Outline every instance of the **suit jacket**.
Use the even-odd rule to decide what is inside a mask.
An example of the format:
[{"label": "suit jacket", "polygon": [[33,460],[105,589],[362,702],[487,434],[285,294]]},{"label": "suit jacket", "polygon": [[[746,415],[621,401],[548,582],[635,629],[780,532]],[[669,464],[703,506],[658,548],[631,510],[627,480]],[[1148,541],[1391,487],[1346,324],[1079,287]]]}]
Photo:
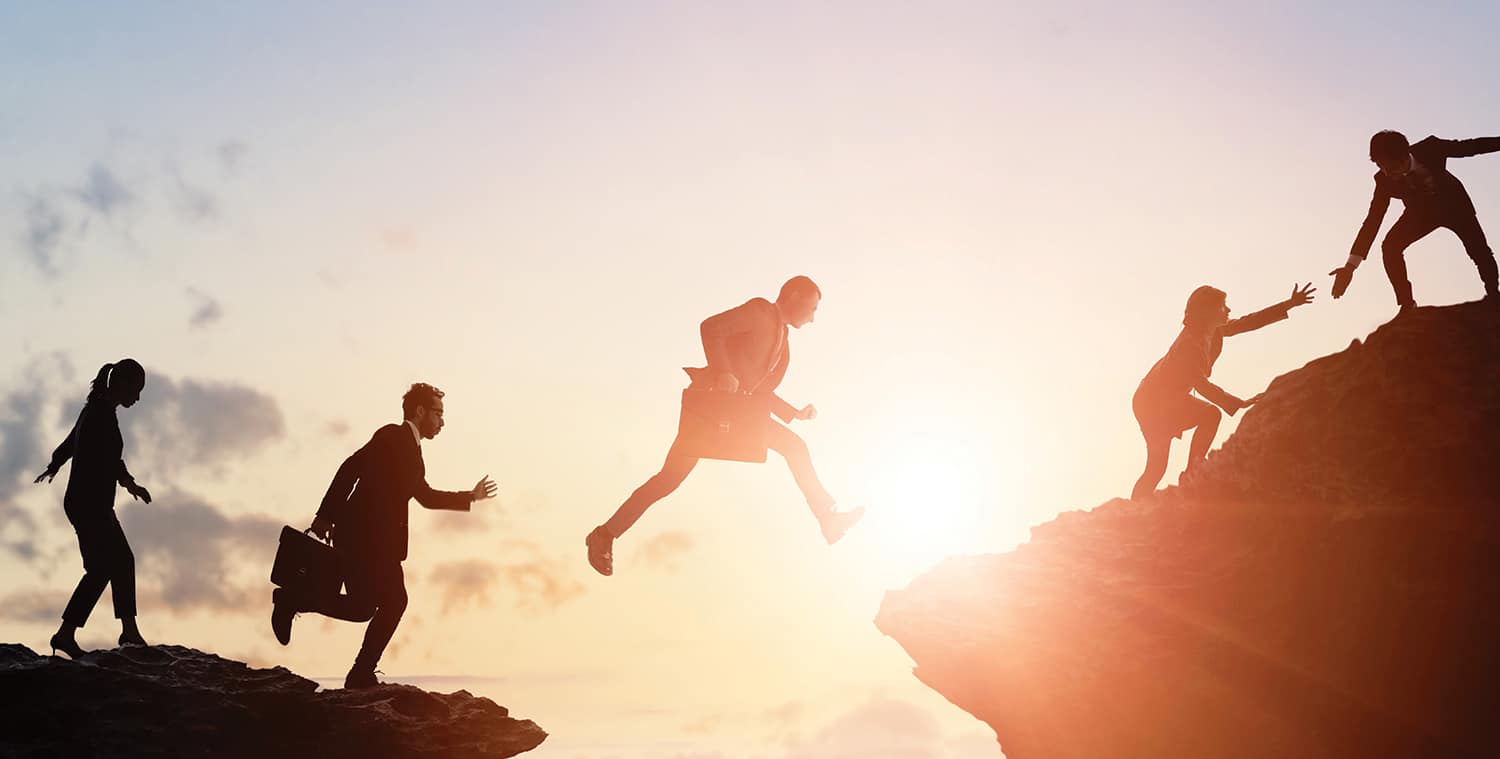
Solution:
[{"label": "suit jacket", "polygon": [[108,513],[112,510],[117,483],[129,483],[134,481],[122,458],[123,442],[114,403],[104,400],[86,402],[69,434],[52,453],[50,468],[56,471],[71,457],[73,461],[64,498],[64,510],[72,521]]},{"label": "suit jacket", "polygon": [[754,298],[740,306],[710,317],[700,324],[700,333],[708,365],[700,368],[684,368],[692,380],[691,386],[697,388],[711,388],[721,373],[728,372],[737,376],[742,391],[771,395],[771,411],[784,421],[791,421],[796,412],[794,407],[775,393],[786,372],[789,361],[788,329],[774,303],[762,298]]},{"label": "suit jacket", "polygon": [[1239,408],[1241,401],[1209,380],[1213,366],[1221,353],[1224,338],[1257,329],[1287,318],[1290,305],[1283,302],[1228,322],[1218,329],[1208,331],[1185,326],[1163,357],[1155,363],[1140,383],[1136,392],[1137,399],[1147,401],[1168,397],[1184,396],[1194,389],[1208,401],[1231,413]]},{"label": "suit jacket", "polygon": [[407,558],[409,501],[414,497],[424,508],[469,511],[472,500],[471,492],[435,490],[427,484],[421,450],[409,425],[403,423],[386,425],[378,429],[367,443],[347,458],[338,470],[322,501],[318,515],[332,521],[334,543],[342,551],[352,551],[369,560],[399,562]]},{"label": "suit jacket", "polygon": [[1351,254],[1364,259],[1371,247],[1393,197],[1403,201],[1407,213],[1420,214],[1437,222],[1475,216],[1476,210],[1463,184],[1446,169],[1447,159],[1500,151],[1500,137],[1480,138],[1464,140],[1448,140],[1430,136],[1410,146],[1410,153],[1422,169],[1408,172],[1400,178],[1393,178],[1378,170],[1374,175],[1375,187],[1367,214],[1351,249]]}]

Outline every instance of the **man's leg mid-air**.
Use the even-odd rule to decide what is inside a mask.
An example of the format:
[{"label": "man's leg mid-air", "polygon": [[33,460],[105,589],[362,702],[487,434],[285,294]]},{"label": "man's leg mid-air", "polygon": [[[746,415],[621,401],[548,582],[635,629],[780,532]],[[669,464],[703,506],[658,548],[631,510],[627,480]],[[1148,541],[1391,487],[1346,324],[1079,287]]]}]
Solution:
[{"label": "man's leg mid-air", "polygon": [[635,490],[610,519],[590,532],[586,539],[589,561],[592,567],[602,575],[609,576],[613,571],[612,545],[614,540],[624,534],[644,513],[650,506],[675,490],[695,467],[698,459],[680,452],[675,441],[660,471]]},{"label": "man's leg mid-air", "polygon": [[784,425],[768,420],[770,431],[768,435],[768,445],[785,459],[814,516],[818,519],[825,540],[830,544],[837,542],[864,515],[864,507],[859,507],[846,512],[834,511],[835,501],[821,483],[815,471],[807,445],[797,434]]}]

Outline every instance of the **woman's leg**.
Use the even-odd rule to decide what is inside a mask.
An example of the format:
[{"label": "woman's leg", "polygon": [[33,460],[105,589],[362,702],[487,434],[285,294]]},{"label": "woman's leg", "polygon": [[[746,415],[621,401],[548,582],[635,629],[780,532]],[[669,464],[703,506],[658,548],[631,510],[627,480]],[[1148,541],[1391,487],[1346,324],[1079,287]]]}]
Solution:
[{"label": "woman's leg", "polygon": [[1221,421],[1222,414],[1218,408],[1207,402],[1194,400],[1198,405],[1195,422],[1195,428],[1190,445],[1188,467],[1189,469],[1205,459],[1208,451],[1212,445]]},{"label": "woman's leg", "polygon": [[84,625],[111,578],[107,558],[109,538],[107,529],[102,520],[78,520],[74,524],[85,572],[79,581],[62,614],[63,623],[58,632],[71,636],[73,630]]},{"label": "woman's leg", "polygon": [[1146,436],[1147,458],[1144,471],[1136,483],[1132,491],[1131,499],[1138,499],[1153,493],[1166,471],[1170,451],[1171,435],[1163,433],[1154,433]]}]

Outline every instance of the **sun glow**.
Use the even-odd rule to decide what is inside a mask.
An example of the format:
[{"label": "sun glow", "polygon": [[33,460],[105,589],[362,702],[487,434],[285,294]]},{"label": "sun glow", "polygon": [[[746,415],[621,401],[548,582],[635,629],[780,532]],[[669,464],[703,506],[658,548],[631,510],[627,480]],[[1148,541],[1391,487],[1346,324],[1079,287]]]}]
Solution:
[{"label": "sun glow", "polygon": [[959,427],[925,425],[897,431],[877,442],[860,478],[869,511],[862,529],[870,535],[890,572],[906,578],[951,555],[982,550],[998,503],[998,490],[1008,478],[1014,464],[998,457],[990,440]]}]

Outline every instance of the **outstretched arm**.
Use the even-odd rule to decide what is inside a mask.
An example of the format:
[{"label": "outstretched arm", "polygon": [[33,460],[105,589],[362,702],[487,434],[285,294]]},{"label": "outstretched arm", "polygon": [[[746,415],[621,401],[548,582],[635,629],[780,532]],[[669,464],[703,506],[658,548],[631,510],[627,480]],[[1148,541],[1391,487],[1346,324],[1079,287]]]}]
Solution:
[{"label": "outstretched arm", "polygon": [[55,449],[46,468],[33,482],[40,483],[45,479],[50,482],[59,471],[61,467],[73,454],[77,423],[71,430],[66,437]]},{"label": "outstretched arm", "polygon": [[1251,331],[1288,318],[1290,309],[1311,302],[1315,288],[1309,283],[1302,286],[1294,285],[1292,292],[1288,299],[1240,318],[1229,321],[1221,329],[1221,335],[1230,336]]},{"label": "outstretched arm", "polygon": [[1205,376],[1199,379],[1192,387],[1199,395],[1220,408],[1226,413],[1232,416],[1249,403],[1236,397],[1215,384]]},{"label": "outstretched arm", "polygon": [[486,475],[469,491],[442,491],[431,488],[424,479],[419,482],[414,496],[422,506],[429,509],[469,511],[473,502],[492,497],[497,493],[497,485]]},{"label": "outstretched arm", "polygon": [[1389,206],[1391,198],[1390,194],[1377,182],[1366,216],[1350,249],[1350,262],[1357,266],[1359,262],[1366,258],[1382,223]]},{"label": "outstretched arm", "polygon": [[1487,153],[1500,152],[1500,137],[1486,137],[1461,140],[1441,140],[1445,155],[1449,157],[1469,157]]}]

